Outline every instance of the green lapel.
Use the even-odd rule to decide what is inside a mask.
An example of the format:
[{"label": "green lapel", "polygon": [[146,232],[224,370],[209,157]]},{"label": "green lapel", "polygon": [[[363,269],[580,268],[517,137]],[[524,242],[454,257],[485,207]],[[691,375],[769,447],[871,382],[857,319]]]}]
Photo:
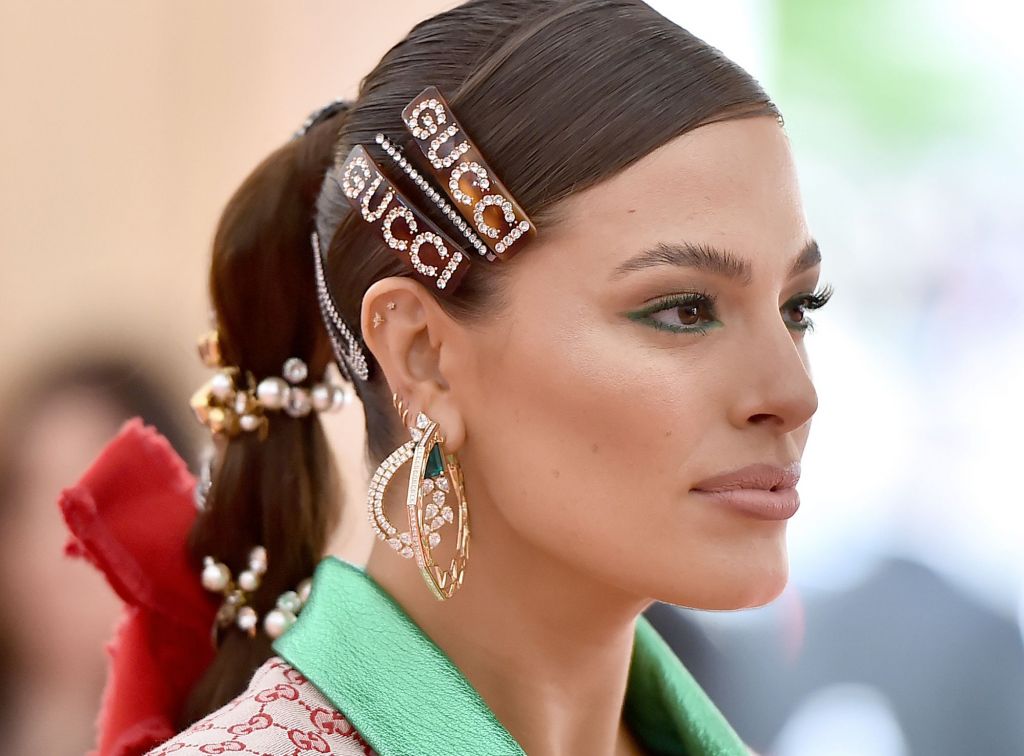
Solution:
[{"label": "green lapel", "polygon": [[[452,754],[463,756],[524,756],[524,752],[453,663],[377,582],[360,568],[329,556],[316,569],[311,595],[294,626],[272,644],[275,651],[312,681],[381,756],[414,756]],[[652,754],[706,754],[710,756],[746,756],[749,752],[717,708],[646,619],[639,616],[623,714],[641,741]]]}]

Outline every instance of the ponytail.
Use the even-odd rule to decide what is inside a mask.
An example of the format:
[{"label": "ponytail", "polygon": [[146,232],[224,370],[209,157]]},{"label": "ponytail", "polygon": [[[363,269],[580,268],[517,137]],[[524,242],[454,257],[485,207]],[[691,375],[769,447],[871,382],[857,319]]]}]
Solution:
[{"label": "ponytail", "polygon": [[[325,172],[331,163],[335,135],[348,110],[342,103],[332,103],[288,142],[268,157],[248,176],[226,205],[215,235],[209,283],[224,363],[252,372],[257,380],[279,374],[286,359],[298,356],[308,365],[310,380],[318,381],[334,357],[318,309],[312,253],[309,247],[316,201]],[[226,564],[234,575],[246,567],[248,551],[259,544],[266,548],[268,569],[248,602],[262,618],[274,606],[277,596],[311,576],[337,523],[341,498],[340,479],[317,411],[301,417],[272,412],[264,441],[254,433],[242,433],[228,440],[214,465],[213,483],[189,536],[188,550],[198,573],[207,554]],[[251,638],[233,625],[222,632],[216,656],[187,699],[177,724],[182,729],[241,694],[254,671],[273,654],[268,637],[261,631]]]}]

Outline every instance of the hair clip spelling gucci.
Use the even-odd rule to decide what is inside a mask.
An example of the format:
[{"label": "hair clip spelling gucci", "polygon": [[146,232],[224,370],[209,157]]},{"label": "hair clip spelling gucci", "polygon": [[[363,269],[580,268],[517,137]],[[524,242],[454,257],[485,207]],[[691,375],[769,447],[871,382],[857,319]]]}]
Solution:
[{"label": "hair clip spelling gucci", "polygon": [[501,258],[508,259],[521,249],[537,231],[524,211],[487,163],[480,151],[455,117],[449,104],[436,87],[430,85],[403,109],[403,121],[430,164],[430,169],[466,221],[472,223],[490,249]]},{"label": "hair clip spelling gucci", "polygon": [[469,268],[469,247],[490,263],[510,258],[536,236],[536,228],[488,164],[452,113],[450,106],[436,87],[429,87],[407,105],[401,117],[430,165],[419,171],[392,138],[377,133],[376,142],[431,203],[435,204],[469,245],[466,249],[439,228],[389,180],[363,144],[354,146],[338,169],[342,179],[334,179],[363,220],[374,225],[384,241],[417,275],[420,280],[443,291],[454,291]]},{"label": "hair clip spelling gucci", "polygon": [[[451,282],[453,290],[468,270],[468,259],[457,244],[431,221],[400,191],[388,180],[363,145],[355,145],[341,167],[341,188],[345,196],[359,211],[363,220],[374,225],[379,231],[384,241],[417,275],[422,282],[442,290]],[[425,247],[434,251],[428,260],[424,260]]]}]

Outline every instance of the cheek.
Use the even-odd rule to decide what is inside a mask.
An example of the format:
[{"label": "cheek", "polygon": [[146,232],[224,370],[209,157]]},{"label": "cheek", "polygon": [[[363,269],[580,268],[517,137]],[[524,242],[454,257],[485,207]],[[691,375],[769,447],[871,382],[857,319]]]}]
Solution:
[{"label": "cheek", "polygon": [[[679,350],[654,349],[628,324],[622,328],[548,312],[543,322],[518,317],[508,332],[486,342],[502,348],[483,348],[473,384],[487,389],[477,394],[475,415],[469,419],[467,445],[488,500],[501,511],[502,518],[527,541],[595,570],[620,570],[623,564],[637,565],[637,556],[666,529],[678,542],[686,530],[684,515],[686,493],[696,473],[690,467],[704,431],[713,421],[714,404],[700,400],[713,390],[711,377],[685,359]],[[677,549],[671,546],[661,554],[670,560]]]},{"label": "cheek", "polygon": [[537,308],[525,312],[546,312],[543,318],[519,314],[502,333],[490,333],[473,353],[478,358],[457,390],[472,398],[467,404],[467,441],[461,457],[473,506],[481,505],[492,538],[516,538],[589,575],[632,594],[691,607],[727,609],[758,605],[776,596],[787,580],[785,526],[757,522],[716,510],[688,492],[691,484],[710,470],[728,466],[733,460],[716,458],[713,447],[721,448],[730,384],[720,365],[723,357],[692,344],[656,347],[630,324],[625,327]]}]

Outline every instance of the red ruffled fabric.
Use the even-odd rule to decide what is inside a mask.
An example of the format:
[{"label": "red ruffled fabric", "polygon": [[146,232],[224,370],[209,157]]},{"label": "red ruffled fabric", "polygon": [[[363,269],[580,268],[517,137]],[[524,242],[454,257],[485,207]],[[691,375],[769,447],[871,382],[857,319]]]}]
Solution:
[{"label": "red ruffled fabric", "polygon": [[97,722],[97,749],[91,756],[139,756],[176,734],[175,720],[189,691],[214,657],[210,633],[217,607],[215,597],[202,588],[199,575],[190,566],[186,550],[186,537],[196,515],[193,494],[195,479],[167,439],[137,416],[125,422],[76,484],[63,490],[58,503],[71,533],[65,552],[86,559],[100,570],[126,605],[113,639],[106,645],[109,658],[108,678]]}]

